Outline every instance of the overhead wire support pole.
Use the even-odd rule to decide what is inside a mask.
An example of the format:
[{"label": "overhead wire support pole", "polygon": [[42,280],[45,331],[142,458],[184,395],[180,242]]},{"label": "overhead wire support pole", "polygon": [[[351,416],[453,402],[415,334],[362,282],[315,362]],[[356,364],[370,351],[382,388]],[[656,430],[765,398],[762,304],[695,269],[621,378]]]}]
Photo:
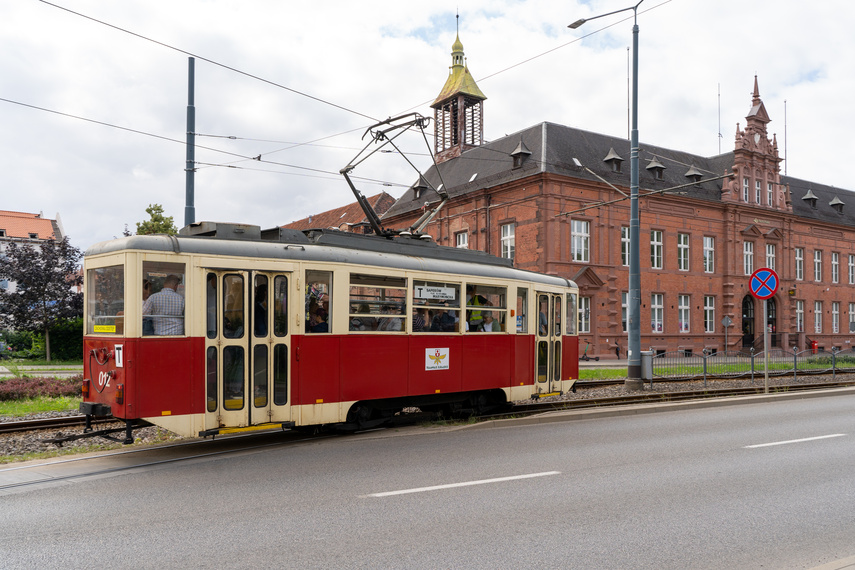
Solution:
[{"label": "overhead wire support pole", "polygon": [[639,177],[638,106],[638,40],[639,28],[637,22],[637,9],[644,0],[641,0],[633,6],[586,19],[580,19],[567,26],[572,29],[576,29],[587,21],[630,10],[633,11],[632,77],[631,126],[631,140],[630,163],[631,168],[630,197],[631,208],[630,219],[630,258],[628,308],[628,356],[627,379],[624,386],[629,390],[643,390],[643,381],[641,377],[640,304],[640,248],[638,194]]},{"label": "overhead wire support pole", "polygon": [[194,85],[195,81],[194,65],[195,61],[193,57],[188,57],[188,99],[186,125],[187,125],[186,144],[185,189],[185,205],[184,226],[188,226],[195,223],[195,121]]}]

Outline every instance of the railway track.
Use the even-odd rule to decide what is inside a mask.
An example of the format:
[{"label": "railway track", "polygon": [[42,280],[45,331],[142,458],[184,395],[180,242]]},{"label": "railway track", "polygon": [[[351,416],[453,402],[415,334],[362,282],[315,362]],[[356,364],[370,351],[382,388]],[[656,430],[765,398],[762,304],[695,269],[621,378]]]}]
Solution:
[{"label": "railway track", "polygon": [[[513,411],[509,412],[478,417],[482,419],[495,419],[503,417],[518,417],[542,412],[604,407],[655,402],[672,402],[710,398],[720,398],[764,393],[764,386],[735,388],[711,388],[698,390],[631,394],[620,396],[515,404]],[[85,425],[85,417],[81,415],[63,417],[5,422],[0,422],[0,434],[9,434],[33,431],[58,429]],[[769,393],[778,393],[828,389],[851,386],[855,386],[855,378],[843,381],[803,384],[776,385],[769,388]],[[576,384],[580,389],[613,386],[623,384],[624,379],[584,381]],[[112,418],[102,418],[93,421],[93,425],[109,423],[119,421]]]},{"label": "railway track", "polygon": [[[85,416],[79,415],[69,416],[4,422],[0,422],[0,434],[7,434],[31,431],[56,429],[70,427],[85,426]],[[104,418],[93,420],[92,424],[95,425],[119,421],[112,418]]]},{"label": "railway track", "polygon": [[[688,391],[664,392],[635,394],[623,396],[547,402],[536,402],[517,405],[522,413],[537,413],[545,411],[554,411],[602,407],[655,402],[674,402],[679,401],[761,394],[765,393],[764,386],[729,388],[712,388]],[[790,393],[794,392],[837,388],[855,386],[855,380],[845,380],[847,381],[769,386],[769,393]]]}]

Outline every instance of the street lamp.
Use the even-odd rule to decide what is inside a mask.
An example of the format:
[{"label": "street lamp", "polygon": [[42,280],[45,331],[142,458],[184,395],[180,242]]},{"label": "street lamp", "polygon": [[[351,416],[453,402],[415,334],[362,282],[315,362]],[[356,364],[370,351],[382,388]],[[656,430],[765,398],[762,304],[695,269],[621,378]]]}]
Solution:
[{"label": "street lamp", "polygon": [[628,344],[629,358],[625,387],[629,390],[643,390],[643,381],[641,377],[640,332],[640,294],[639,217],[638,202],[639,176],[638,109],[638,40],[637,9],[643,0],[633,6],[586,19],[580,19],[569,25],[570,29],[576,29],[588,21],[630,10],[634,11],[633,40],[633,58],[631,120],[631,146],[630,161],[631,173],[630,196],[631,213],[630,228],[630,253],[628,319]]}]

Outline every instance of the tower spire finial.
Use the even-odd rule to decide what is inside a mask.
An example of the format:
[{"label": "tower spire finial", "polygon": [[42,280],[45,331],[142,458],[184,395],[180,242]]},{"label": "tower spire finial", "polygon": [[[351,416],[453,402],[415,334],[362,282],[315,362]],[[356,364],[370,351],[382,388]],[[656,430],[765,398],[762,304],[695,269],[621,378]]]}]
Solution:
[{"label": "tower spire finial", "polygon": [[457,34],[459,37],[459,6],[456,12],[456,22]]}]

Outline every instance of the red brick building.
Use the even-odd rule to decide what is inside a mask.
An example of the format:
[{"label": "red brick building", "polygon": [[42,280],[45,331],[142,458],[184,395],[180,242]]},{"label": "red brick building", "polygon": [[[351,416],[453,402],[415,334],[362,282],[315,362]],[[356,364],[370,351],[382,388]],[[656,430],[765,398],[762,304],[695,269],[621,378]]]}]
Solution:
[{"label": "red brick building", "polygon": [[[744,128],[737,124],[733,151],[718,156],[705,157],[640,142],[641,347],[659,351],[763,349],[763,303],[750,296],[749,277],[756,268],[771,267],[779,274],[781,287],[768,306],[772,348],[805,348],[815,341],[820,349],[850,348],[855,324],[855,193],[781,174],[777,138],[767,130],[769,120],[756,80]],[[437,164],[422,175],[429,185],[415,184],[383,216],[384,227],[407,228],[417,219],[426,203],[435,204],[440,198],[434,190],[442,185],[451,199],[426,230],[439,244],[477,249],[513,258],[517,267],[572,278],[582,289],[579,316],[582,342],[590,341],[592,354],[613,356],[618,345],[625,357],[629,250],[629,140],[544,122],[488,143],[481,140],[483,95],[472,82],[459,82],[466,92],[448,93],[450,79],[433,105],[443,128],[436,128]],[[452,73],[465,71],[459,39],[452,50]],[[478,107],[477,112],[457,112],[466,106]],[[726,330],[722,323],[726,316],[733,323]]]},{"label": "red brick building", "polygon": [[[372,230],[359,203],[354,201],[353,203],[286,224],[284,228],[300,230],[319,229],[337,229],[341,231],[355,233],[371,233]],[[395,202],[394,198],[385,191],[365,199],[378,215],[383,215]]]}]

